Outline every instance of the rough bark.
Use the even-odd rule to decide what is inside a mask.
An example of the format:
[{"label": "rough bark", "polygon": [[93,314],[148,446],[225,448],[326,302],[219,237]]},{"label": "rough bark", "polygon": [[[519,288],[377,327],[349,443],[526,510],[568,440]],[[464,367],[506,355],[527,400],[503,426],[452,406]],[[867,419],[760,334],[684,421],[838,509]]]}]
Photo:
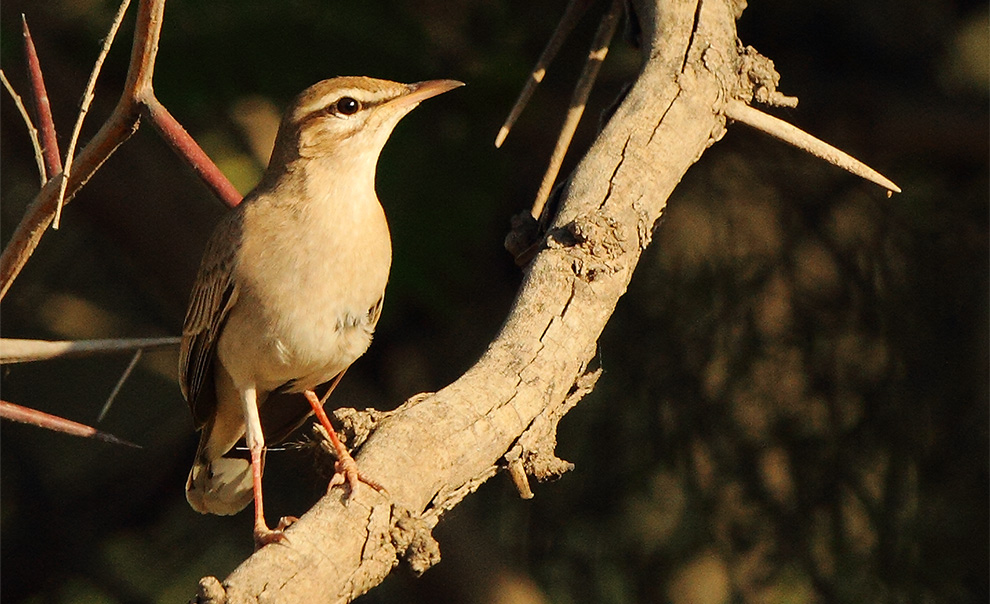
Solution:
[{"label": "rough bark", "polygon": [[378,421],[356,458],[363,472],[381,482],[389,491],[387,496],[362,487],[345,506],[339,488],[321,500],[289,530],[287,543],[265,547],[243,563],[222,584],[212,577],[201,581],[201,602],[346,602],[376,586],[402,558],[420,572],[438,560],[438,549],[429,532],[441,515],[512,460],[521,460],[528,473],[541,477],[560,473],[566,465],[552,455],[557,422],[593,385],[598,373],[589,369],[599,337],[627,285],[671,193],[686,171],[725,130],[720,105],[741,75],[735,25],[737,6],[729,0],[641,2],[633,3],[642,33],[644,63],[640,74],[567,184],[543,247],[526,268],[524,282],[501,331],[480,360],[459,379],[437,393],[418,395]]}]

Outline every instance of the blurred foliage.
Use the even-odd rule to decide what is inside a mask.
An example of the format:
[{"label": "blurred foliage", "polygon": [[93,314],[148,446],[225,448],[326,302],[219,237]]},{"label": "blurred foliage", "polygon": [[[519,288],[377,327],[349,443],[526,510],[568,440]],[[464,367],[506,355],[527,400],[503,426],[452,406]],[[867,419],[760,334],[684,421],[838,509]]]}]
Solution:
[{"label": "blurred foliage", "polygon": [[[508,481],[498,476],[447,516],[436,531],[445,560],[418,580],[399,570],[362,602],[669,602],[673,604],[824,602],[984,602],[988,595],[988,32],[986,3],[907,1],[800,3],[767,0],[749,7],[739,22],[740,38],[776,62],[784,92],[801,98],[798,108],[777,113],[878,168],[906,191],[894,197],[743,127],[735,127],[692,168],[672,198],[664,219],[600,344],[600,385],[561,424],[558,452],[577,468],[557,483],[536,486],[536,499],[520,502]],[[502,151],[492,149],[493,136],[563,8],[563,3],[479,2],[169,1],[155,77],[157,94],[244,191],[257,179],[274,110],[312,82],[334,75],[364,74],[406,81],[452,76],[470,86],[425,105],[400,124],[380,162],[379,191],[392,225],[396,260],[378,339],[334,396],[344,405],[388,407],[419,391],[437,389],[458,376],[483,350],[504,317],[520,277],[501,245],[510,215],[527,207],[539,181],[595,21],[586,17]],[[175,353],[147,354],[101,428],[145,446],[138,452],[10,424],[0,427],[3,580],[0,595],[5,602],[171,602],[187,600],[201,575],[224,575],[251,552],[250,516],[202,517],[188,508],[181,490],[196,442],[175,382]],[[202,246],[222,208],[145,125],[102,169],[65,213],[62,231],[48,233],[4,303],[0,328],[4,337],[71,338],[176,334]],[[5,1],[0,8],[2,67],[25,95],[18,15],[25,11],[39,49],[63,146],[71,129],[79,96],[116,3],[100,0]],[[91,423],[128,359],[108,357],[3,367],[3,398]],[[0,235],[5,243],[38,185],[31,152],[19,117],[3,96]],[[325,487],[304,455],[272,452],[265,478],[270,514],[300,513]],[[592,140],[596,116],[635,72],[637,52],[620,41],[609,57],[575,148]],[[103,73],[84,137],[110,112],[125,74],[133,10]]]}]

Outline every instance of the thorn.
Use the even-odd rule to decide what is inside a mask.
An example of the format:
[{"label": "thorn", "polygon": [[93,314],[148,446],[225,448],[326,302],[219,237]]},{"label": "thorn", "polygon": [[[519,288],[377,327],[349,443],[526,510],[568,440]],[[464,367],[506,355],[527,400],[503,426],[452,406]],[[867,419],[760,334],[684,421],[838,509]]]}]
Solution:
[{"label": "thorn", "polygon": [[120,378],[118,380],[115,386],[101,410],[98,416],[97,423],[102,422],[112,404],[135,367],[142,355],[143,349],[138,348],[135,352]]},{"label": "thorn", "polygon": [[96,60],[81,101],[80,109],[67,149],[52,226],[52,230],[57,230],[59,226],[69,177],[75,153],[75,149],[80,135],[82,126],[94,97],[95,84],[129,5],[129,0],[123,0],[116,13],[108,34],[104,40],[99,54]]},{"label": "thorn", "polygon": [[527,476],[524,469],[523,463],[520,457],[516,457],[509,462],[508,466],[509,474],[521,498],[525,500],[533,499],[534,495],[530,487]]},{"label": "thorn", "polygon": [[608,12],[602,18],[583,70],[574,91],[566,118],[534,202],[531,214],[538,221],[555,182],[570,143],[582,116],[589,96],[601,66],[606,56],[623,8],[623,0],[613,0]]},{"label": "thorn", "polygon": [[887,189],[889,195],[902,192],[901,188],[881,174],[853,157],[798,128],[780,119],[760,111],[734,98],[725,104],[724,113],[727,117],[755,128],[824,160],[853,174]]},{"label": "thorn", "polygon": [[41,135],[42,151],[47,174],[53,176],[62,171],[62,167],[50,104],[38,55],[24,14],[22,13],[22,27],[28,68],[35,105],[35,110]]},{"label": "thorn", "polygon": [[118,444],[140,449],[142,447],[138,445],[83,424],[33,409],[0,400],[0,417],[13,421],[33,425],[50,430],[76,436],[95,439],[114,444]]},{"label": "thorn", "polygon": [[528,79],[495,139],[495,147],[500,148],[514,124],[526,106],[537,86],[545,77],[547,68],[559,51],[563,43],[571,32],[579,19],[591,4],[592,0],[571,0],[546,46],[542,52]]}]

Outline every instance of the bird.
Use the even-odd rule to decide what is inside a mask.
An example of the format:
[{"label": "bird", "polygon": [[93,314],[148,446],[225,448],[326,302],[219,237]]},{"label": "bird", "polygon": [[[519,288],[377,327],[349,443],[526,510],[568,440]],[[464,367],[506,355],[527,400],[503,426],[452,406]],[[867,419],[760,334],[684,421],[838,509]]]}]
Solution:
[{"label": "bird", "polygon": [[[390,231],[374,186],[379,156],[396,124],[422,101],[463,85],[457,80],[435,80],[406,84],[366,77],[338,77],[318,82],[302,92],[283,114],[269,164],[257,186],[220,220],[207,243],[194,284],[184,321],[179,363],[179,384],[201,438],[185,488],[188,502],[197,512],[224,515],[235,514],[254,502],[254,539],[256,548],[284,540],[285,521],[270,529],[264,516],[262,479],[266,446],[284,439],[314,412],[328,433],[338,459],[328,490],[346,482],[351,495],[361,481],[381,490],[381,486],[364,476],[330,424],[322,405],[349,366],[368,349],[378,320],[391,265]],[[248,460],[234,447],[243,437],[250,455]]]}]

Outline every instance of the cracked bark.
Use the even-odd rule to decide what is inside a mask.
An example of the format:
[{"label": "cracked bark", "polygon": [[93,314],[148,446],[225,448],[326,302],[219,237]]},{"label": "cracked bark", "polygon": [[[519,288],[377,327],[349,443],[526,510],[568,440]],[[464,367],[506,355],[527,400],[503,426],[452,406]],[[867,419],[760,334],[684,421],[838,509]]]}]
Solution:
[{"label": "cracked bark", "polygon": [[560,475],[569,465],[553,456],[557,421],[593,387],[600,373],[588,367],[596,352],[597,340],[626,287],[670,194],[685,172],[725,130],[720,105],[739,77],[740,52],[735,33],[736,8],[730,0],[633,2],[642,31],[643,69],[562,192],[559,211],[549,228],[545,243],[527,267],[522,286],[502,329],[480,360],[459,379],[437,393],[414,397],[379,422],[356,456],[362,470],[388,488],[388,497],[362,486],[345,507],[338,489],[322,499],[289,530],[287,543],[266,547],[249,558],[221,584],[209,577],[200,583],[200,602],[346,602],[376,586],[404,556],[418,573],[437,561],[439,552],[429,532],[441,516],[511,460],[522,458],[526,471],[540,477]]}]

